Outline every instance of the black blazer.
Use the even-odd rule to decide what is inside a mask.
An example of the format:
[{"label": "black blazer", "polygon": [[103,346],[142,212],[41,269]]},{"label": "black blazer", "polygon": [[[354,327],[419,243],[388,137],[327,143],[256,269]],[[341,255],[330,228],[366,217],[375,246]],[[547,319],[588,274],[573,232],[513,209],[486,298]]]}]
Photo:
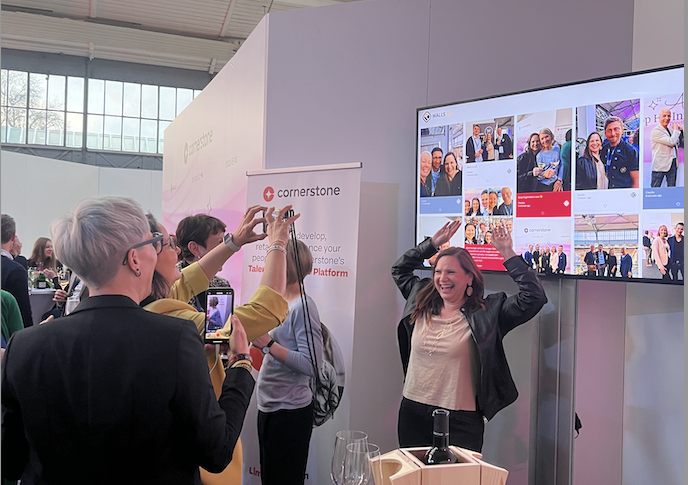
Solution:
[{"label": "black blazer", "polygon": [[[474,163],[476,158],[475,153],[475,148],[473,140],[473,136],[471,135],[468,139],[465,145],[466,161],[468,163]],[[482,147],[482,142],[481,145]]]},{"label": "black blazer", "polygon": [[230,461],[241,429],[254,384],[251,374],[245,369],[228,369],[219,401],[215,397],[201,340],[193,322],[147,312],[128,297],[119,295],[91,296],[82,302],[72,314],[57,321],[18,332],[11,338],[4,358],[2,372],[2,478],[17,479],[30,483],[119,483],[200,484],[199,465],[214,473],[222,471]]},{"label": "black blazer", "polygon": [[28,274],[26,269],[20,264],[3,255],[1,259],[1,287],[12,294],[17,301],[22,317],[23,323],[25,328],[33,325],[32,314],[28,290]]}]

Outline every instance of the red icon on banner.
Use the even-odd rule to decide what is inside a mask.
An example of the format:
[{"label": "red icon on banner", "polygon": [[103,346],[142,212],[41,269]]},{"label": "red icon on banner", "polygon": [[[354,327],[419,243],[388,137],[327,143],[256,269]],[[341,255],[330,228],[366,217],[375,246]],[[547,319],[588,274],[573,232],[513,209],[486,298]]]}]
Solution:
[{"label": "red icon on banner", "polygon": [[264,189],[263,196],[265,201],[267,202],[271,202],[274,197],[274,190],[273,188],[268,186]]}]

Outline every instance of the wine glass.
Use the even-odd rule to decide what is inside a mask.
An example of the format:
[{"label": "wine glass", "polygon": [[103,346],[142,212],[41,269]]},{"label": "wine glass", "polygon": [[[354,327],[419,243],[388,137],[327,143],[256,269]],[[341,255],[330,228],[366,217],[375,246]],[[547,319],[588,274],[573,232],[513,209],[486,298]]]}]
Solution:
[{"label": "wine glass", "polygon": [[538,168],[543,169],[545,168],[545,163],[541,161],[538,161],[537,164]]},{"label": "wine glass", "polygon": [[559,164],[559,160],[558,159],[550,161],[550,164],[552,168],[556,169]]},{"label": "wine glass", "polygon": [[368,460],[370,464],[370,478],[367,485],[383,485],[381,459],[380,449],[377,445],[369,443],[368,446]]},{"label": "wine glass", "polygon": [[377,458],[376,464],[379,464],[379,447],[375,444],[360,442],[355,442],[347,445],[344,466],[344,478],[343,483],[346,485],[368,485],[375,484],[375,480],[372,466],[373,462],[371,459]]},{"label": "wine glass", "polygon": [[344,485],[344,465],[347,449],[347,445],[358,443],[359,445],[363,444],[367,445],[367,434],[361,431],[351,430],[343,430],[336,433],[335,442],[331,466],[331,478],[334,484],[339,485]]}]

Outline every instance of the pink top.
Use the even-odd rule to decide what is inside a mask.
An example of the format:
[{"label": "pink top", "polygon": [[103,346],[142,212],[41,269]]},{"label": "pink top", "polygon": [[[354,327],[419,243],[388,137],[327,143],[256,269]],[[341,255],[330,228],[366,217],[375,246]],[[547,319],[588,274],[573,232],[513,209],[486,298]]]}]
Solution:
[{"label": "pink top", "polygon": [[418,319],[412,335],[410,360],[402,396],[414,401],[451,410],[476,411],[477,384],[479,380],[479,363],[476,345],[465,317],[460,311],[459,314],[448,319],[442,319],[437,316],[432,316],[428,325],[425,318]]}]

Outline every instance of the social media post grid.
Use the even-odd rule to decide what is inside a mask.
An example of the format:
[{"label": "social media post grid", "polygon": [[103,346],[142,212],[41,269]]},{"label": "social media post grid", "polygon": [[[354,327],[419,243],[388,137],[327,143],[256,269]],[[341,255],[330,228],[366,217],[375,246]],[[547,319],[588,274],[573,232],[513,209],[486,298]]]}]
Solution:
[{"label": "social media post grid", "polygon": [[[626,253],[630,255],[633,261],[633,277],[638,277],[639,237],[639,213],[620,212],[616,213],[600,211],[596,213],[578,214],[574,215],[574,253],[573,257],[575,265],[572,274],[583,275],[589,272],[589,265],[588,258],[595,266],[600,264],[600,249],[601,247],[603,264],[609,256],[613,256],[619,265],[622,258]],[[608,276],[607,268],[597,269],[599,276]],[[620,277],[620,273],[617,269],[616,277]]]},{"label": "social media post grid", "polygon": [[[533,267],[538,269],[543,273],[554,273],[558,267],[559,253],[563,252],[566,258],[565,273],[570,274],[573,267],[571,237],[571,218],[523,218],[519,217],[514,222],[514,230],[512,234],[515,252],[524,256],[529,252]],[[532,257],[535,251],[541,256],[549,253],[549,269],[539,265],[540,261],[535,260],[540,258]]]}]

